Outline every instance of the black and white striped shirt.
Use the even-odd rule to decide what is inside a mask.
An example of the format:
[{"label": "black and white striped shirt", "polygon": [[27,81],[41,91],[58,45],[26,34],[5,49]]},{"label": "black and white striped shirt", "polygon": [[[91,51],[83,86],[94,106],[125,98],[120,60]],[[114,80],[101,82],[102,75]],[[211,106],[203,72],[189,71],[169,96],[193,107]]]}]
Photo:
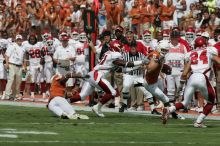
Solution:
[{"label": "black and white striped shirt", "polygon": [[[134,61],[138,61],[143,60],[145,56],[143,56],[145,55],[139,52],[136,53],[136,55],[133,55],[129,52],[127,52],[123,54],[123,58],[125,61],[129,61],[133,62]],[[137,75],[138,76],[143,74],[143,70],[142,72],[141,69],[137,69],[137,70],[132,71],[128,74],[131,75]]]}]

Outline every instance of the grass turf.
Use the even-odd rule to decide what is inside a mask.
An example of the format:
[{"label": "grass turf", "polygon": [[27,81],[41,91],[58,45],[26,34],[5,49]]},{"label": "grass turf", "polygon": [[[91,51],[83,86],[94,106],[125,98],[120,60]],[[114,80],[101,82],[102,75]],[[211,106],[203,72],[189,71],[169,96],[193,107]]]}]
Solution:
[{"label": "grass turf", "polygon": [[[106,118],[99,118],[90,112],[78,112],[86,114],[90,117],[90,120],[66,120],[55,117],[45,108],[22,107],[12,106],[1,106],[0,107],[0,146],[10,146],[14,145],[19,146],[40,146],[38,145],[47,146],[51,145],[54,146],[104,146],[120,146],[124,145],[128,146],[133,145],[161,145],[165,146],[176,145],[180,146],[191,145],[209,145],[216,146],[220,144],[219,135],[220,137],[220,121],[207,121],[206,125],[210,127],[203,129],[197,129],[192,126],[194,120],[188,119],[183,121],[170,119],[167,125],[163,126],[160,121],[159,117],[155,117],[138,115],[110,113],[106,113]],[[20,132],[24,131],[29,132],[33,131],[44,132],[54,132],[58,135],[36,134],[16,134],[18,138],[6,138],[1,137],[2,134],[6,134],[11,129],[16,129],[15,132]]]}]

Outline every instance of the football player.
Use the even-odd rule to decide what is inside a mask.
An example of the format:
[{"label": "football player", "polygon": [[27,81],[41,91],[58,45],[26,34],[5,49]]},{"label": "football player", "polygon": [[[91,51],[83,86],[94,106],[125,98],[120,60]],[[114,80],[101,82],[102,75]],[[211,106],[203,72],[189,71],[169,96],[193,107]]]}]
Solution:
[{"label": "football player", "polygon": [[105,92],[101,99],[97,104],[92,107],[93,112],[94,112],[100,117],[104,117],[104,115],[101,110],[102,106],[111,99],[116,96],[117,93],[108,80],[107,81],[105,76],[109,74],[111,70],[115,70],[118,69],[118,66],[127,67],[132,67],[136,66],[141,65],[143,61],[141,61],[127,62],[123,60],[121,52],[122,52],[123,46],[119,41],[115,41],[110,43],[110,50],[106,52],[101,60],[95,67],[93,71],[89,72],[90,78],[83,84],[82,89],[79,95],[76,95],[74,99],[71,100],[73,101],[84,100],[86,96],[90,95],[94,90],[96,88]]},{"label": "football player", "polygon": [[[177,93],[179,93],[183,89],[183,85],[187,82],[186,87],[184,93],[184,100],[170,107],[166,108],[163,109],[163,113],[162,117],[164,125],[167,121],[170,113],[171,113],[179,109],[181,109],[187,106],[190,102],[195,92],[197,91],[201,92],[201,93],[205,99],[206,99],[207,103],[204,108],[203,111],[198,117],[195,123],[194,122],[194,127],[199,128],[203,128],[207,127],[203,124],[204,120],[211,111],[214,105],[216,96],[215,91],[211,84],[210,83],[209,79],[210,73],[213,63],[215,63],[220,64],[220,58],[216,56],[218,55],[218,53],[215,47],[204,47],[207,46],[206,41],[203,37],[198,37],[195,41],[195,47],[194,45],[195,50],[190,51],[187,55],[186,60],[188,60],[184,67],[184,70],[181,76],[180,84],[178,88]],[[191,74],[188,79],[189,72]]]}]

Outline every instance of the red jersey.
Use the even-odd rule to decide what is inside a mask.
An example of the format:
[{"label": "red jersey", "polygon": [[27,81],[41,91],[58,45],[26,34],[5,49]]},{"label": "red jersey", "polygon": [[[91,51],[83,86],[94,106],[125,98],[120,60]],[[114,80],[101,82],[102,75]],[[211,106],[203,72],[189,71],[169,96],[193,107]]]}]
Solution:
[{"label": "red jersey", "polygon": [[[137,52],[139,52],[145,55],[146,57],[148,53],[148,49],[144,46],[142,42],[137,41],[136,44],[137,42]],[[131,48],[130,47],[130,46],[126,44],[125,46],[124,44],[124,48],[125,52],[129,52]]]},{"label": "red jersey", "polygon": [[183,39],[180,37],[179,39],[179,43],[183,44],[186,48],[187,50],[188,53],[191,49],[191,48],[187,41]]}]

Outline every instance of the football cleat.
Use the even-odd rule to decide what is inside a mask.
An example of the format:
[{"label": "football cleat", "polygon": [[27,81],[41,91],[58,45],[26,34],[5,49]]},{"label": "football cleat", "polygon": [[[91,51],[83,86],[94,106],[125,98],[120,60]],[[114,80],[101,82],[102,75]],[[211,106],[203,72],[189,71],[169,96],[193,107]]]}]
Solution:
[{"label": "football cleat", "polygon": [[162,115],[161,120],[162,118],[162,124],[166,124],[170,114],[168,107],[164,107],[162,111]]},{"label": "football cleat", "polygon": [[63,115],[60,116],[61,119],[69,119],[66,113],[65,112],[61,114]]},{"label": "football cleat", "polygon": [[79,114],[76,114],[76,113],[72,115],[67,115],[68,119],[75,120],[80,119]]},{"label": "football cleat", "polygon": [[92,111],[99,117],[105,117],[105,116],[102,112],[100,108],[99,109],[98,104],[97,104],[92,107]]},{"label": "football cleat", "polygon": [[185,120],[185,117],[184,117],[180,115],[175,112],[173,112],[172,114],[171,112],[172,118],[176,119]]},{"label": "football cleat", "polygon": [[156,115],[163,115],[155,109],[154,108],[152,112],[151,110],[151,114]]},{"label": "football cleat", "polygon": [[194,125],[195,128],[207,128],[207,126],[202,123],[199,123],[195,122]]},{"label": "football cleat", "polygon": [[83,119],[86,120],[90,118],[86,115],[80,114],[77,115],[79,115],[79,119]]},{"label": "football cleat", "polygon": [[120,102],[121,106],[119,109],[119,112],[124,112],[124,110],[127,110],[127,105],[126,104],[122,102],[121,104]]}]

